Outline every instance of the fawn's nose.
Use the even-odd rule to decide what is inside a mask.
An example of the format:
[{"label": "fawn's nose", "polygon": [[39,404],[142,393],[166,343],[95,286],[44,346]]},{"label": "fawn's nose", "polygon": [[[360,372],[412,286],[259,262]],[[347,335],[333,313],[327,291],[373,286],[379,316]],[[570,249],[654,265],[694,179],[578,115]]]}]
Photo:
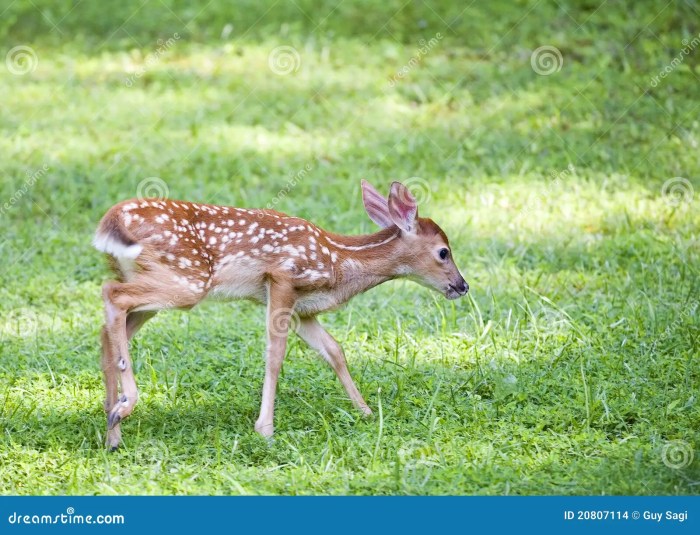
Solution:
[{"label": "fawn's nose", "polygon": [[469,286],[465,279],[461,277],[459,281],[454,285],[455,290],[461,295],[466,295],[469,290]]}]

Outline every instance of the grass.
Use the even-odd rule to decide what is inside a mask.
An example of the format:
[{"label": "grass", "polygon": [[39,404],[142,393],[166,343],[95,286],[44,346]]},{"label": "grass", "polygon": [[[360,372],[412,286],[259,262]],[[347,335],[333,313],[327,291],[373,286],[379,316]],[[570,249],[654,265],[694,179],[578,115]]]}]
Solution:
[{"label": "grass", "polygon": [[[2,226],[0,285],[0,494],[697,494],[700,478],[699,334],[698,305],[700,173],[697,92],[700,50],[692,48],[656,86],[652,81],[700,31],[695,1],[634,3],[498,1],[464,7],[463,2],[383,2],[213,3],[202,9],[183,1],[121,2],[106,11],[99,3],[18,0],[6,8],[0,27],[3,50],[19,45],[32,47],[39,64],[24,76],[0,68],[0,205]],[[357,233],[374,230],[360,204],[359,179],[365,178],[386,190],[391,179],[410,182],[421,202],[421,213],[437,220],[450,236],[455,257],[472,288],[469,297],[452,303],[406,281],[385,284],[322,319],[345,348],[353,375],[376,415],[366,421],[353,411],[333,373],[297,340],[291,342],[278,393],[275,442],[269,444],[253,432],[263,376],[264,311],[248,303],[207,303],[189,313],[163,313],[147,325],[132,344],[141,401],[123,427],[125,446],[114,455],[104,451],[103,389],[99,367],[100,285],[109,276],[102,257],[90,247],[92,232],[107,207],[150,186],[175,198],[259,208],[277,199],[277,208],[338,232]],[[561,70],[541,76],[530,66],[533,49],[554,45],[562,55]],[[293,46],[299,58],[298,70],[280,76],[269,69],[268,57],[277,46]]]}]

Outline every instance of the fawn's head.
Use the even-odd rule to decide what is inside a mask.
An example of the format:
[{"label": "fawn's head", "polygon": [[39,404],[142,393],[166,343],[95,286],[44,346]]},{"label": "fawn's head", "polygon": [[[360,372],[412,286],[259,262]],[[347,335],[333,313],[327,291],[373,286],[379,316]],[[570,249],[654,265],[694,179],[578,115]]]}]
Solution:
[{"label": "fawn's head", "polygon": [[369,218],[383,228],[396,227],[400,230],[399,243],[403,274],[421,284],[442,293],[449,299],[455,299],[468,293],[469,286],[455,265],[447,236],[441,228],[431,219],[418,217],[418,207],[415,199],[406,186],[398,182],[392,183],[388,198],[383,197],[373,186],[363,180],[362,185],[363,202]]}]

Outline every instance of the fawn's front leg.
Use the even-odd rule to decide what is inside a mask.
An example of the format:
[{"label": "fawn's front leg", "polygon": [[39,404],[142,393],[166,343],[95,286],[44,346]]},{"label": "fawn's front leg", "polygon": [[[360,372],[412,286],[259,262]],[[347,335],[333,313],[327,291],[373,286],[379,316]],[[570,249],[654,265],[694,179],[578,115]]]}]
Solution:
[{"label": "fawn's front leg", "polygon": [[296,299],[293,289],[271,280],[268,284],[267,299],[267,338],[266,365],[260,413],[255,425],[255,430],[264,437],[272,436],[274,429],[274,407],[276,388],[279,375],[285,355],[287,338],[294,305]]},{"label": "fawn's front leg", "polygon": [[326,330],[318,321],[315,317],[302,319],[296,328],[297,334],[313,349],[320,353],[333,369],[355,407],[359,409],[366,415],[371,415],[372,411],[368,406],[355,384],[349,372],[344,354],[340,345]]}]

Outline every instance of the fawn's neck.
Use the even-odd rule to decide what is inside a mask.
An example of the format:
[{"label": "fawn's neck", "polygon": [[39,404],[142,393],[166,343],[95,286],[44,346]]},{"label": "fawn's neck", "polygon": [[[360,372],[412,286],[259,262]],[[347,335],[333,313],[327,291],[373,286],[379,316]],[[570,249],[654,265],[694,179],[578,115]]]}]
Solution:
[{"label": "fawn's neck", "polygon": [[402,258],[399,236],[401,232],[395,227],[390,227],[369,235],[351,236],[328,234],[327,239],[339,256],[339,281],[338,288],[342,295],[344,301],[377,285],[405,274],[406,270]]}]

